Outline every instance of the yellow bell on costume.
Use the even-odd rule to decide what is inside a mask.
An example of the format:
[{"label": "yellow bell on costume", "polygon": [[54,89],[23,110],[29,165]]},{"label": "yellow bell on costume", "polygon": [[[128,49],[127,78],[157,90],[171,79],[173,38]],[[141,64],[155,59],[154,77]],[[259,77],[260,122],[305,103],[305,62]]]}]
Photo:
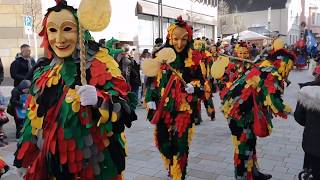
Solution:
[{"label": "yellow bell on costume", "polygon": [[284,48],[284,43],[282,39],[280,38],[276,38],[278,39],[275,39],[273,43],[273,47],[274,51],[276,51],[280,49]]},{"label": "yellow bell on costume", "polygon": [[158,73],[160,69],[161,65],[159,62],[153,59],[148,59],[143,62],[141,67],[142,71],[145,75],[145,76],[149,77],[153,77],[157,76]]},{"label": "yellow bell on costume", "polygon": [[110,21],[111,13],[111,8],[110,1],[108,0],[82,0],[79,7],[77,14],[79,19],[80,24],[86,29],[88,30],[98,32],[96,31],[101,31],[107,27]]},{"label": "yellow bell on costume", "polygon": [[161,49],[158,53],[157,51],[155,60],[161,63],[163,63],[170,64],[170,63],[175,61],[176,57],[175,51],[171,48],[165,48]]},{"label": "yellow bell on costume", "polygon": [[211,74],[213,78],[218,79],[222,78],[222,76],[223,76],[225,72],[225,68],[228,66],[229,62],[229,58],[227,57],[220,56],[212,65],[211,70]]}]

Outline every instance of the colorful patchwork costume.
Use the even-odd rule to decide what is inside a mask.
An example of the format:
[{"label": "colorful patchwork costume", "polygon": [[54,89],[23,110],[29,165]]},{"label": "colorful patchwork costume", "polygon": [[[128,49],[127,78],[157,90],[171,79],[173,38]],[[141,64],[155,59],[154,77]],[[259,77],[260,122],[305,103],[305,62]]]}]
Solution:
[{"label": "colorful patchwork costume", "polygon": [[[98,43],[91,41],[89,32],[85,31],[85,36],[80,36],[80,40],[84,37],[83,44],[79,43],[79,23],[77,15],[77,10],[70,6],[64,1],[57,1],[57,5],[49,9],[43,21],[43,29],[40,34],[43,38],[42,46],[47,50],[50,64],[37,68],[34,73],[28,101],[27,116],[15,156],[14,166],[27,169],[24,179],[31,180],[38,180],[53,179],[62,180],[71,179],[122,180],[125,167],[126,146],[125,127],[130,127],[132,121],[136,119],[134,105],[130,104],[130,100],[133,95],[127,92],[131,89],[122,76],[117,64],[104,48],[99,47]],[[83,73],[80,68],[79,46],[85,47],[85,64],[84,68],[88,85],[83,85],[81,77]],[[96,102],[91,99],[96,99]]]},{"label": "colorful patchwork costume", "polygon": [[0,179],[2,175],[6,173],[9,169],[9,167],[1,157],[0,158]]},{"label": "colorful patchwork costume", "polygon": [[242,73],[239,73],[239,76],[235,78],[231,78],[232,81],[227,82],[221,94],[222,101],[222,111],[228,120],[229,126],[232,136],[232,141],[234,145],[234,152],[235,178],[241,180],[271,179],[271,175],[266,175],[259,172],[256,153],[256,136],[265,137],[271,134],[272,127],[272,117],[277,116],[287,119],[287,113],[290,112],[290,108],[283,102],[282,95],[284,91],[284,82],[292,68],[295,57],[293,54],[284,49],[276,49],[271,52],[267,58],[252,65]]},{"label": "colorful patchwork costume", "polygon": [[[154,134],[156,147],[158,148],[164,161],[165,167],[169,171],[169,175],[175,180],[185,179],[189,148],[194,132],[194,118],[197,112],[197,104],[203,93],[202,87],[203,89],[204,80],[201,71],[200,64],[202,56],[200,52],[192,49],[192,31],[190,26],[189,26],[179,17],[168,29],[168,34],[165,48],[173,48],[177,57],[172,63],[168,64],[177,71],[177,74],[170,70],[167,64],[162,64],[157,76],[153,78],[148,78],[148,85],[145,102],[155,102],[157,108],[149,108],[148,117],[152,124],[156,125]],[[183,84],[179,76],[181,76],[187,84]],[[161,48],[158,53],[162,53]]]},{"label": "colorful patchwork costume", "polygon": [[[213,93],[215,93],[215,89],[214,80],[211,75],[210,70],[214,60],[214,55],[206,49],[206,43],[204,40],[200,40],[196,39],[195,41],[194,39],[194,49],[200,51],[202,56],[202,59],[200,65],[203,76],[205,80],[204,89],[204,95],[202,100],[205,106],[208,115],[212,121],[215,120],[215,110],[213,100]],[[199,108],[199,110],[201,114],[201,109],[200,110]],[[200,108],[201,108],[201,104],[200,106],[199,104]],[[201,103],[201,101],[198,102]]]}]

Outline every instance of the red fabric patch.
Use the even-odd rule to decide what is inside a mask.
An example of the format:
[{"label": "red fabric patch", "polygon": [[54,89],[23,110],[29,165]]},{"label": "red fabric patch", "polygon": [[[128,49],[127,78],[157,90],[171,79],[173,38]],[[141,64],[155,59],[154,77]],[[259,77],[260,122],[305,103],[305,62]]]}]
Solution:
[{"label": "red fabric patch", "polygon": [[254,68],[254,70],[253,68],[247,76],[245,80],[247,81],[248,80],[255,76],[260,76],[261,72],[256,68]]},{"label": "red fabric patch", "polygon": [[268,90],[270,94],[272,94],[276,92],[276,89],[274,85],[274,79],[273,75],[269,73],[266,80],[264,82],[265,86]]},{"label": "red fabric patch", "polygon": [[178,137],[181,137],[185,131],[189,126],[191,122],[190,118],[190,114],[188,113],[182,113],[178,114],[178,115],[175,120],[176,120],[176,124],[175,125],[177,129],[178,133]]},{"label": "red fabric patch", "polygon": [[120,95],[125,96],[127,95],[127,91],[128,93],[131,89],[129,85],[123,78],[118,78],[119,77],[115,78],[112,78],[111,82],[115,85],[114,88],[114,89],[120,93]]},{"label": "red fabric patch", "polygon": [[90,85],[94,85],[92,86],[98,85],[102,86],[105,85],[106,81],[113,79],[111,73],[107,72],[107,69],[106,64],[103,63],[96,59],[92,61],[91,68],[90,67],[91,74]]}]

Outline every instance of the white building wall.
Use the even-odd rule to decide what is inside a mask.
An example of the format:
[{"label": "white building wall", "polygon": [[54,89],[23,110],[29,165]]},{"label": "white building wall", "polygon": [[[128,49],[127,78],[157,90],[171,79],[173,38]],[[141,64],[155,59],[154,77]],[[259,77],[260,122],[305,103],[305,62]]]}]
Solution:
[{"label": "white building wall", "polygon": [[294,44],[300,37],[300,17],[302,14],[302,4],[301,0],[289,0],[287,4],[287,8],[288,14],[287,12],[288,24],[287,43],[290,44]]},{"label": "white building wall", "polygon": [[[150,32],[153,27],[153,29],[157,28],[156,24],[152,25],[151,22],[141,21],[136,13],[136,7],[138,0],[110,0],[112,9],[112,13],[109,26],[105,30],[101,32],[92,33],[92,34],[96,41],[102,38],[109,39],[113,37],[119,40],[124,41],[132,41],[135,46],[139,46],[140,42],[143,44],[141,48],[148,47],[152,47],[153,41],[156,37]],[[213,21],[217,22],[217,8],[215,7],[197,3],[191,3],[191,0],[163,0],[163,5],[172,7],[177,8],[178,15],[190,15],[190,11],[194,12],[193,22],[196,23],[197,21],[196,13],[199,13],[203,15],[213,16]],[[47,8],[55,5],[54,0],[42,0],[43,8],[45,13]],[[75,7],[78,7],[80,3],[80,0],[67,0],[68,4]],[[168,24],[164,24],[163,32],[165,32]],[[159,0],[149,0],[147,1],[157,3]],[[147,19],[151,17],[147,15]],[[210,33],[214,35],[214,32]],[[151,37],[152,41],[149,41]],[[140,34],[140,37],[137,36]]]},{"label": "white building wall", "polygon": [[[101,32],[92,33],[93,37],[97,40],[101,39],[102,38],[110,39],[113,37],[120,40],[127,41],[134,41],[137,35],[138,23],[138,18],[135,14],[135,9],[137,1],[138,0],[111,0],[112,13],[109,26],[103,31]],[[44,7],[45,11],[48,7],[52,7],[55,3],[54,0],[50,0],[48,4],[48,0],[42,0],[43,2]],[[80,0],[68,0],[68,5],[75,6],[73,7],[78,7],[80,3]]]},{"label": "white building wall", "polygon": [[[236,13],[227,15],[227,22],[225,26],[223,28],[224,34],[233,34],[237,32],[237,27],[235,24],[234,19],[237,19],[237,17],[240,17],[240,26],[239,30],[241,31],[245,30],[249,27],[260,26],[267,26],[268,28],[268,10],[264,10],[266,11],[259,11],[240,13]],[[273,31],[278,31],[281,33],[286,34],[287,32],[287,11],[284,9],[278,9],[276,10],[271,10],[271,16],[270,29]]]},{"label": "white building wall", "polygon": [[[289,0],[286,6],[286,9],[272,9],[271,14],[270,31],[279,31],[279,33],[286,36],[282,37],[287,44],[292,44],[297,41],[300,35],[299,26],[299,22],[300,16],[302,9],[300,0]],[[268,11],[267,9],[263,11],[259,11],[240,13],[235,13],[227,15],[227,20],[226,25],[222,29],[225,34],[233,34],[238,32],[236,31],[242,31],[248,29],[249,27],[260,26],[264,26],[268,27]],[[240,17],[241,20],[239,26],[235,25],[234,20],[235,17]],[[240,18],[235,18],[238,19]]]}]

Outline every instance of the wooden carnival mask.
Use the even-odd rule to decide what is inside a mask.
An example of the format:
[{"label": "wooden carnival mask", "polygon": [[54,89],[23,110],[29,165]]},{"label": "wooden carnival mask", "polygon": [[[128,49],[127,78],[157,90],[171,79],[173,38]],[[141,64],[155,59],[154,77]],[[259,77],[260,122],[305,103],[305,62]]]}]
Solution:
[{"label": "wooden carnival mask", "polygon": [[63,58],[70,56],[75,51],[77,43],[78,37],[78,27],[77,22],[74,16],[70,11],[66,9],[62,9],[61,11],[57,12],[53,11],[48,15],[46,27],[48,38],[49,43],[52,49],[58,57]]},{"label": "wooden carnival mask", "polygon": [[203,48],[205,43],[201,40],[195,40],[193,44],[194,45],[194,49],[197,50],[201,51]]},{"label": "wooden carnival mask", "polygon": [[186,46],[188,42],[188,33],[186,29],[178,26],[173,30],[172,37],[172,44],[175,50],[179,53],[183,51],[183,50]]},{"label": "wooden carnival mask", "polygon": [[249,51],[247,47],[239,46],[237,50],[237,57],[244,59],[248,59],[249,57]]}]

